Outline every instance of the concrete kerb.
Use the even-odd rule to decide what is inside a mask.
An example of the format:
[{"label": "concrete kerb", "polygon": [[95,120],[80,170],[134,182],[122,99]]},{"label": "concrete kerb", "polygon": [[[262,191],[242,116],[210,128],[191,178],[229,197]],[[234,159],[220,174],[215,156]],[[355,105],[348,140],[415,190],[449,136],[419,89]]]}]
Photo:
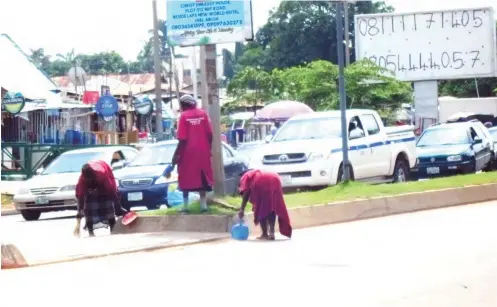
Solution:
[{"label": "concrete kerb", "polygon": [[[289,210],[290,218],[294,229],[318,226],[378,217],[424,210],[441,208],[493,200],[497,199],[497,184],[486,184],[482,185],[411,193],[394,196],[378,197],[367,199],[361,199],[293,208]],[[220,215],[169,215],[167,216],[141,216],[132,227],[116,226],[116,233],[143,233],[171,231],[198,232],[229,232],[233,224],[236,220],[236,216]],[[251,231],[257,233],[259,229],[250,221],[248,225]],[[253,220],[253,215],[249,213],[245,215],[247,221]]]},{"label": "concrete kerb", "polygon": [[[290,218],[294,229],[318,226],[329,224],[340,223],[410,212],[483,202],[497,199],[497,184],[484,184],[486,185],[471,186],[441,190],[419,192],[387,197],[379,197],[368,199],[364,199],[293,208],[289,210]],[[34,265],[42,265],[132,253],[179,247],[208,242],[224,240],[236,219],[232,216],[200,215],[171,215],[167,216],[142,216],[131,226],[125,227],[118,223],[114,231],[121,234],[138,233],[147,233],[171,231],[225,233],[226,236],[171,245],[167,244],[160,244],[147,247],[132,248],[99,255],[84,255]],[[34,266],[25,263],[24,257],[15,246],[8,247],[15,252],[4,253],[5,245],[2,244],[2,265],[4,261],[4,255],[9,255],[9,264],[17,263],[17,267]],[[248,225],[252,234],[260,232],[251,221]],[[250,222],[254,217],[250,212],[245,219]]]},{"label": "concrete kerb", "polygon": [[51,261],[45,261],[37,263],[27,263],[17,247],[11,244],[8,244],[9,250],[13,250],[17,251],[16,254],[7,254],[10,255],[4,258],[4,254],[3,250],[8,246],[6,245],[2,245],[2,269],[13,269],[29,267],[33,267],[47,265],[70,262],[84,260],[95,259],[112,256],[122,255],[141,252],[149,252],[157,250],[180,248],[198,244],[219,242],[230,238],[226,235],[217,237],[204,239],[181,243],[177,243],[173,245],[167,243],[163,243],[155,245],[151,245],[146,247],[130,248],[108,253],[88,255],[80,255],[62,259],[58,259]]},{"label": "concrete kerb", "polygon": [[1,216],[8,216],[20,214],[17,210],[13,209],[3,209],[5,210],[1,210],[0,215]]}]

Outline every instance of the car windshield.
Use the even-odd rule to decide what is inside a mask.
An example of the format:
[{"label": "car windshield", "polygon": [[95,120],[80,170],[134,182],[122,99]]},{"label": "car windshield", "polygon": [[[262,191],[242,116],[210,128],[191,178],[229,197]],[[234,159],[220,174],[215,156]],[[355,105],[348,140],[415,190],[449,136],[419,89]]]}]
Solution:
[{"label": "car windshield", "polygon": [[448,128],[444,128],[430,129],[425,131],[420,138],[417,143],[418,147],[430,146],[439,145],[452,145],[469,144],[470,142],[466,129],[458,127],[459,128],[446,127]]},{"label": "car windshield", "polygon": [[171,145],[157,146],[145,147],[129,165],[130,167],[143,166],[160,165],[169,164],[172,162],[172,158],[176,149],[176,144],[169,144]]},{"label": "car windshield", "polygon": [[46,169],[40,175],[46,175],[62,173],[72,173],[81,172],[82,166],[92,160],[98,160],[103,159],[104,153],[100,152],[86,152],[84,153],[78,153],[74,154],[72,153],[68,154],[64,154],[55,159],[52,163],[50,163]]},{"label": "car windshield", "polygon": [[274,142],[297,140],[313,139],[334,138],[341,138],[341,122],[339,117],[330,117],[328,118],[314,118],[289,121],[283,125],[272,140]]}]

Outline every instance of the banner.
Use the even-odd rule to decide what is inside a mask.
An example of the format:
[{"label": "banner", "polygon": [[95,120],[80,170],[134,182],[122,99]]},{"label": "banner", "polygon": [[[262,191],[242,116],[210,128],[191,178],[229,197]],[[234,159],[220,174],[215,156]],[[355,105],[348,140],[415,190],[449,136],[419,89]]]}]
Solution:
[{"label": "banner", "polygon": [[167,0],[167,35],[169,46],[192,46],[227,43],[241,42],[253,40],[253,28],[251,0],[221,1],[207,0],[203,1],[197,0],[182,1],[174,0]]}]

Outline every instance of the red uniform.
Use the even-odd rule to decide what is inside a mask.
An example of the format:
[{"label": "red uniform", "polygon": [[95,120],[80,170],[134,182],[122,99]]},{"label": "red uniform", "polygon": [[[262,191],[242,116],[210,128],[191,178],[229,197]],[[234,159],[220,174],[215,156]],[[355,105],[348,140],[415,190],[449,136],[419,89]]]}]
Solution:
[{"label": "red uniform", "polygon": [[211,159],[211,152],[212,130],[210,121],[206,113],[201,109],[194,108],[183,111],[178,122],[177,139],[186,143],[179,153],[178,166],[178,179],[179,189],[183,191],[208,190],[213,184],[213,179]]},{"label": "red uniform", "polygon": [[250,170],[243,175],[240,181],[240,192],[250,191],[250,202],[253,206],[254,218],[254,223],[257,224],[274,212],[278,218],[279,229],[281,234],[290,238],[292,234],[292,229],[288,212],[284,201],[282,188],[280,179],[278,174],[256,170]]},{"label": "red uniform", "polygon": [[[96,179],[100,188],[105,192],[109,199],[116,201],[118,200],[116,181],[111,168],[105,161],[98,160],[88,162],[89,166],[91,167],[95,174]],[[79,199],[83,197],[87,190],[85,182],[82,176],[80,176],[75,190],[76,197]]]}]

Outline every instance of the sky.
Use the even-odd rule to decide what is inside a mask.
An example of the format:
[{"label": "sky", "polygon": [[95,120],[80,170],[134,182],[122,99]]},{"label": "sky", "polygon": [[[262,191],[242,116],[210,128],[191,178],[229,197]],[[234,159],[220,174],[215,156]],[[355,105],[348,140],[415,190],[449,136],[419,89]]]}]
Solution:
[{"label": "sky", "polygon": [[[0,4],[0,33],[7,33],[26,53],[31,49],[44,48],[48,55],[65,54],[69,52],[74,48],[77,53],[92,53],[114,50],[121,54],[126,61],[131,61],[135,60],[144,43],[149,37],[148,30],[153,27],[152,16],[152,0],[2,0]],[[388,3],[394,6],[398,12],[407,12],[458,8],[492,6],[497,10],[497,0],[387,0]],[[270,10],[279,4],[281,0],[253,0],[253,17],[255,30],[266,23]],[[165,20],[166,12],[166,0],[158,0],[158,17]]]}]

